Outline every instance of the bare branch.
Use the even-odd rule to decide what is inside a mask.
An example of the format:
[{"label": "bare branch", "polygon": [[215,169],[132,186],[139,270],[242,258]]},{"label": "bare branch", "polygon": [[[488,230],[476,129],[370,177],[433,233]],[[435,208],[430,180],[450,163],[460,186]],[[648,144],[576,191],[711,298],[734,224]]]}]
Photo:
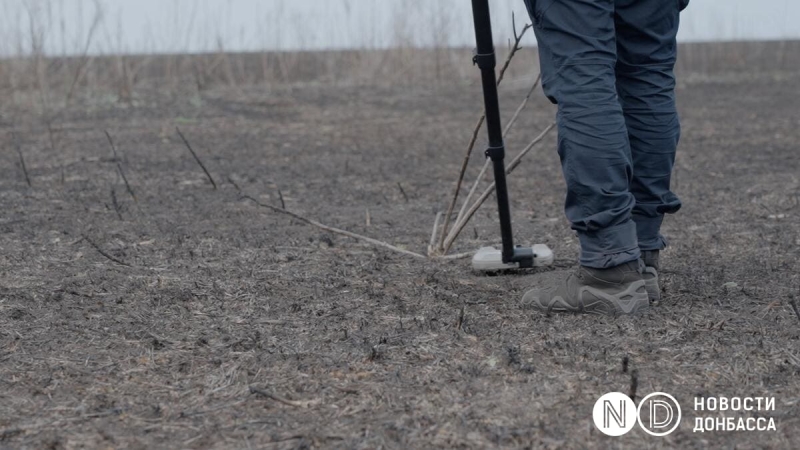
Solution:
[{"label": "bare branch", "polygon": [[[456,184],[451,202],[446,213],[442,231],[442,239],[438,248],[443,251],[444,245],[444,240],[459,194],[465,173],[477,138],[485,120],[485,110],[473,130],[472,137],[467,147]],[[527,31],[531,28],[531,24],[526,24],[518,35],[515,36],[515,41],[499,73],[497,80],[498,87],[503,80],[512,59],[521,48],[519,44]]]},{"label": "bare branch", "polygon": [[424,255],[402,249],[385,242],[354,233],[344,230],[328,226],[290,211],[267,204],[261,203],[256,199],[248,195],[243,195],[242,198],[247,199],[253,202],[257,205],[279,213],[287,215],[307,224],[311,225],[329,232],[353,238],[359,240],[409,256],[417,258],[426,259]]},{"label": "bare branch", "polygon": [[12,133],[12,139],[14,142],[16,152],[18,153],[19,161],[27,183],[29,187],[32,187],[31,179],[30,178],[27,169],[22,151],[16,133]]},{"label": "bare branch", "polygon": [[[446,239],[443,254],[447,253],[455,240],[474,214],[492,193],[495,187],[494,181],[484,192],[481,196],[468,211],[461,222],[456,224],[451,232]],[[551,123],[542,133],[531,141],[526,148],[521,151],[506,167],[506,173],[509,174],[518,166],[522,158],[555,127],[555,123]]]},{"label": "bare branch", "polygon": [[102,5],[97,1],[95,1],[95,14],[87,36],[79,64],[75,74],[66,98],[66,102],[68,105],[73,96],[74,91],[84,72],[84,70],[90,60],[88,54],[94,36],[99,26],[104,18],[104,13],[102,9]]},{"label": "bare branch", "polygon": [[[471,199],[492,162],[487,158],[481,170],[463,203],[462,207],[454,222],[459,223],[462,219]],[[541,78],[541,74],[539,74],[525,97],[508,123],[503,133],[503,137],[506,137],[527,105],[531,96],[538,84]]]},{"label": "bare branch", "polygon": [[106,136],[110,145],[118,171],[122,178],[124,182],[127,191],[134,201],[134,203],[138,201],[129,183],[121,164],[121,161],[117,154],[116,147],[110,134],[107,130],[103,130]]},{"label": "bare branch", "polygon": [[103,250],[93,241],[85,234],[81,237],[87,242],[101,255],[107,259],[115,263],[128,267],[132,267],[131,265],[120,260],[114,257],[107,253]]},{"label": "bare branch", "polygon": [[185,145],[192,155],[198,164],[202,169],[213,186],[216,191],[217,185],[213,178],[191,146],[189,142],[177,126],[176,131],[181,138]]},{"label": "bare branch", "polygon": [[490,166],[492,163],[490,158],[486,158],[482,167],[463,203],[461,208],[455,220],[456,224],[460,223],[463,218],[468,206],[470,205],[470,201],[475,193]]},{"label": "bare branch", "polygon": [[397,184],[397,185],[406,203],[409,201],[409,198],[402,185],[399,181]]},{"label": "bare branch", "polygon": [[285,201],[281,190],[279,189],[278,188],[278,193],[280,202],[281,204],[281,208],[285,210],[286,208]]},{"label": "bare branch", "polygon": [[441,238],[439,245],[441,251],[444,247],[444,239],[448,231],[448,227],[453,211],[455,207],[469,160],[479,133],[485,120],[485,114],[483,114],[474,128],[473,133],[461,166],[458,179],[455,186],[452,199],[447,211],[443,224]]},{"label": "bare branch", "polygon": [[436,237],[439,224],[442,216],[442,212],[440,210],[436,215],[430,240],[428,248],[428,255],[432,257],[434,250],[434,246],[436,242]]},{"label": "bare branch", "polygon": [[508,134],[520,116],[521,112],[525,109],[532,95],[539,83],[541,79],[541,73],[535,78],[534,82],[521,103],[518,107],[514,114],[507,124],[505,128],[503,134],[504,139]]},{"label": "bare branch", "polygon": [[[318,404],[322,401],[318,399],[302,401],[289,400],[278,396],[271,393],[265,390],[250,386],[249,389],[250,393],[258,395],[288,406],[294,407],[307,408]],[[296,437],[293,437],[289,439],[296,439]]]}]

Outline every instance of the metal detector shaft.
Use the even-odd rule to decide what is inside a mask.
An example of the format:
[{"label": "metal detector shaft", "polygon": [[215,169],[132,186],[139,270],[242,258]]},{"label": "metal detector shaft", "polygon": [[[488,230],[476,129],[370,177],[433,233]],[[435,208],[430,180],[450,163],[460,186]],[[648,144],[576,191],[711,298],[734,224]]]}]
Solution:
[{"label": "metal detector shaft", "polygon": [[492,160],[502,240],[502,259],[504,263],[519,262],[521,267],[532,267],[534,255],[530,248],[518,248],[514,247],[504,160],[505,150],[503,139],[497,85],[497,80],[495,72],[496,63],[491,24],[490,10],[488,0],[472,0],[473,15],[476,40],[476,50],[473,61],[481,70],[489,146],[484,155]]}]

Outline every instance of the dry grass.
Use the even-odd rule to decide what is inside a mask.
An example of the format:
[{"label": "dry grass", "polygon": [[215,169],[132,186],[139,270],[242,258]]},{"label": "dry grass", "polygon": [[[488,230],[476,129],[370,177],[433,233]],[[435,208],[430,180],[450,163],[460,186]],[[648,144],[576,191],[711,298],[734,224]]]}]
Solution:
[{"label": "dry grass", "polygon": [[[7,102],[0,105],[2,128],[10,132],[13,121],[31,185],[27,183],[9,132],[0,135],[0,195],[4,214],[0,232],[0,448],[55,448],[378,448],[458,447],[615,448],[799,447],[799,325],[788,298],[800,288],[797,157],[797,74],[743,73],[736,77],[683,78],[679,88],[683,133],[675,186],[686,207],[664,226],[673,246],[664,256],[664,304],[643,317],[615,319],[539,315],[518,301],[524,291],[573,266],[578,244],[562,217],[563,186],[556,152],[541,150],[509,180],[517,235],[549,244],[559,257],[553,272],[494,277],[472,275],[466,262],[421,262],[313,228],[242,199],[240,192],[339,227],[424,253],[435,211],[442,210],[481,96],[477,87],[449,86],[243,85],[212,84],[195,102],[193,88],[183,95],[137,86],[132,104],[80,91],[56,119],[51,137],[35,105]],[[592,404],[602,392],[629,390],[634,378],[640,395],[663,389],[689,406],[696,395],[776,396],[777,433],[691,433],[691,415],[670,439],[654,439],[637,430],[622,439],[600,438],[588,419]],[[508,138],[509,149],[519,148],[552,120],[553,108],[538,94]],[[497,222],[491,207],[477,215],[456,252],[498,242]],[[529,83],[504,87],[504,117],[510,117]],[[178,124],[220,187],[216,191],[174,131]],[[138,201],[125,194],[119,162]],[[118,151],[114,157],[103,130],[108,130]],[[467,169],[477,174],[481,160]],[[555,147],[554,135],[542,149]]]},{"label": "dry grass", "polygon": [[[453,83],[471,84],[475,79],[475,71],[471,63],[471,49],[440,49],[398,48],[387,50],[362,50],[327,52],[279,52],[252,54],[237,54],[167,55],[49,58],[35,57],[0,59],[0,90],[13,102],[24,102],[32,95],[44,98],[57,109],[78,90],[83,95],[114,95],[121,102],[133,102],[140,90],[165,90],[175,92],[201,92],[213,87],[262,85],[270,87],[310,84],[406,86],[423,85],[440,86]],[[759,73],[794,72],[800,70],[800,41],[752,42],[682,44],[679,53],[678,71],[694,77],[727,77]],[[516,63],[509,71],[509,79],[525,81],[538,71],[537,51],[533,48],[521,52]],[[30,78],[31,73],[40,74]]]}]

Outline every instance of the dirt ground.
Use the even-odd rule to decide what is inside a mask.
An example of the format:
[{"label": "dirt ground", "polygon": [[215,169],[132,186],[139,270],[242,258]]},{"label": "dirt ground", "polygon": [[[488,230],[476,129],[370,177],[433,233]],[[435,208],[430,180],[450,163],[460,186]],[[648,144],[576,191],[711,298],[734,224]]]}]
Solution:
[{"label": "dirt ground", "polygon": [[[0,448],[590,448],[800,448],[800,322],[789,304],[793,294],[800,302],[800,157],[799,74],[773,74],[708,79],[684,74],[678,90],[683,129],[674,185],[685,206],[666,222],[664,231],[673,244],[663,256],[663,304],[640,318],[543,316],[520,303],[523,291],[573,267],[579,247],[561,212],[564,189],[552,133],[509,179],[517,240],[550,244],[558,259],[552,269],[485,277],[471,272],[468,261],[421,261],[330,233],[256,205],[242,195],[342,228],[425,253],[435,214],[446,207],[469,134],[481,105],[479,86],[355,87],[340,86],[244,87],[166,93],[142,90],[132,103],[119,103],[114,96],[84,95],[46,121],[39,107],[23,108],[23,94],[0,105],[0,429]],[[603,393],[635,389],[637,401],[654,390],[671,393],[683,404],[681,428],[668,437],[651,437],[637,427],[623,438],[604,437],[591,424],[592,405]],[[775,410],[756,414],[776,419],[777,431],[693,433],[693,399],[706,396],[775,396]],[[508,139],[511,155],[553,120],[554,110],[539,92]],[[453,250],[460,253],[500,242],[494,204],[488,201]],[[511,82],[501,92],[507,121],[527,89],[527,81]],[[215,190],[174,130],[179,125],[218,186]],[[472,180],[482,162],[476,156],[467,176]],[[117,158],[110,149],[104,129],[115,139]],[[17,145],[23,156],[31,187],[20,164]]]}]

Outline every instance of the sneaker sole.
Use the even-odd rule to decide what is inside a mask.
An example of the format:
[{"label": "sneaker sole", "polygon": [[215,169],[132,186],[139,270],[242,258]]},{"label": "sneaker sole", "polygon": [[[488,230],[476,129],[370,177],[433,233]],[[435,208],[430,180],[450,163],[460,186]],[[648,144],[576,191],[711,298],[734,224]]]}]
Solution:
[{"label": "sneaker sole", "polygon": [[592,314],[596,314],[613,316],[624,315],[634,315],[642,313],[649,309],[650,303],[646,287],[646,282],[644,280],[631,283],[625,290],[615,294],[610,294],[599,289],[588,286],[581,288],[579,293],[584,301],[584,312]]}]

